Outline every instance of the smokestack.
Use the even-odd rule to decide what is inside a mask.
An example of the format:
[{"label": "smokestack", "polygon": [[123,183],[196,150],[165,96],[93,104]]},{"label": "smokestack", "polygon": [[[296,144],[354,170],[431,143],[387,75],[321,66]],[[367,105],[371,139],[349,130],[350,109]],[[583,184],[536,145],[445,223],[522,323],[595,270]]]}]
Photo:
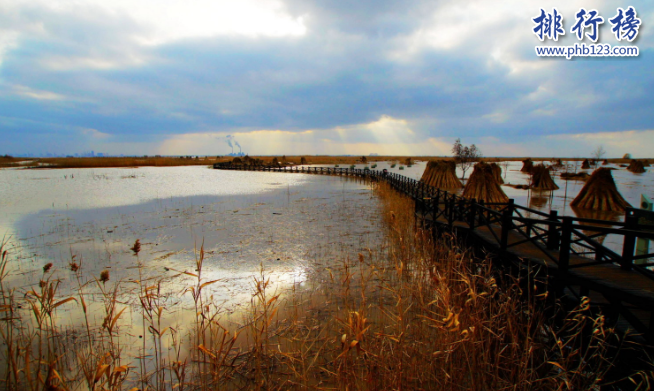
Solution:
[{"label": "smokestack", "polygon": [[242,150],[240,145],[237,140],[236,142],[235,140],[235,145],[239,147],[239,153],[242,153]]},{"label": "smokestack", "polygon": [[229,146],[231,147],[232,153],[233,155],[234,149],[233,151],[233,146],[232,142],[233,136],[231,135],[227,135],[226,138],[226,140]]}]

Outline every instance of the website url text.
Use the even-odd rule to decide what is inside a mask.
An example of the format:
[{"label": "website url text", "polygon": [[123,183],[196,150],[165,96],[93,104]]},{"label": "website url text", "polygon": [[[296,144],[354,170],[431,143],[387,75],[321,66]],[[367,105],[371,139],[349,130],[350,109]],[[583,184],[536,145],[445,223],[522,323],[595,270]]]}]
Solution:
[{"label": "website url text", "polygon": [[565,57],[568,59],[575,57],[634,57],[639,55],[639,48],[636,46],[612,46],[609,44],[592,44],[588,45],[584,43],[567,46],[535,46],[535,50],[538,57]]}]

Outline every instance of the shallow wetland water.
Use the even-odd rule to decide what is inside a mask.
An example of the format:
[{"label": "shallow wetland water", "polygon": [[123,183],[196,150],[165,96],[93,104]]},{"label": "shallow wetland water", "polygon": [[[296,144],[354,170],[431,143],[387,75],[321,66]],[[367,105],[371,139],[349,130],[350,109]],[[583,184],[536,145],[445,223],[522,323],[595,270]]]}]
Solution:
[{"label": "shallow wetland water", "polygon": [[[0,170],[2,209],[0,220],[12,258],[5,288],[15,289],[19,297],[39,285],[45,263],[53,263],[51,280],[59,280],[58,297],[76,296],[79,286],[75,273],[69,271],[72,260],[81,266],[82,282],[90,310],[92,324],[101,325],[104,314],[99,287],[95,280],[106,269],[111,277],[103,286],[109,289],[120,283],[118,301],[129,306],[118,323],[127,333],[121,333],[123,349],[129,350],[141,333],[141,309],[138,301],[139,279],[150,285],[160,281],[165,310],[162,327],[171,327],[183,332],[195,318],[192,295],[183,291],[197,280],[184,272],[195,274],[200,249],[204,248],[203,281],[217,281],[209,287],[215,305],[227,316],[249,306],[254,290],[254,279],[262,270],[271,281],[270,291],[282,292],[288,289],[309,289],[316,283],[308,279],[314,269],[333,265],[366,249],[378,247],[382,239],[380,206],[369,184],[348,179],[277,173],[231,172],[199,167],[145,168],[136,169]],[[72,303],[58,308],[58,326],[71,332],[85,323],[81,306]],[[136,257],[131,249],[136,239],[140,240],[141,250]],[[131,358],[139,355],[139,351],[130,351]]]},{"label": "shallow wetland water", "polygon": [[[207,259],[205,273],[207,278],[229,281],[217,296],[234,305],[241,303],[250,289],[252,273],[262,266],[277,280],[303,282],[310,270],[380,243],[382,234],[377,202],[369,184],[334,177],[294,174],[212,170],[205,166],[164,167],[39,170],[0,170],[0,229],[5,235],[14,257],[9,282],[10,286],[24,290],[39,282],[44,263],[52,262],[59,271],[56,277],[62,280],[60,294],[70,294],[65,271],[74,255],[86,275],[98,276],[103,269],[109,270],[112,282],[133,280],[137,260],[129,249],[137,238],[143,247],[139,257],[147,277],[168,279],[167,287],[172,291],[187,286],[184,277],[169,278],[181,271],[191,271],[197,251],[203,243]],[[563,181],[555,174],[554,179],[561,189],[543,193],[503,186],[503,191],[518,204],[542,211],[558,210],[559,214],[622,221],[623,214],[572,210],[569,204],[583,186],[583,181]],[[641,193],[654,199],[654,176],[650,172],[635,174],[617,166],[608,165],[617,168],[612,174],[620,192],[632,205],[639,205]],[[419,179],[424,170],[425,161],[410,166],[381,162],[375,167]],[[511,162],[503,176],[507,184],[529,184],[529,175],[519,172],[522,162]],[[567,171],[576,171],[575,162],[567,162]],[[611,236],[604,243],[611,244]]]},{"label": "shallow wetland water", "polygon": [[[144,333],[142,306],[137,300],[143,284],[160,287],[159,302],[163,312],[160,328],[171,327],[181,335],[190,335],[196,315],[193,299],[187,288],[196,284],[196,260],[203,248],[202,281],[214,281],[208,288],[215,310],[237,329],[251,305],[257,277],[263,272],[271,281],[270,292],[282,293],[289,290],[310,292],[321,285],[318,272],[341,265],[343,261],[356,259],[359,253],[382,248],[386,232],[379,202],[371,184],[346,178],[300,174],[215,170],[202,166],[166,167],[79,169],[0,170],[0,234],[5,233],[5,248],[10,252],[9,273],[4,280],[4,291],[15,289],[15,296],[21,298],[44,278],[44,264],[54,264],[47,274],[50,281],[58,281],[57,297],[79,296],[80,286],[87,301],[89,323],[100,332],[105,310],[102,289],[109,292],[118,285],[116,302],[126,310],[116,325],[122,330],[116,340],[125,358],[134,364],[143,357],[152,358],[151,347],[144,352],[140,343]],[[542,211],[558,210],[560,214],[622,221],[622,214],[589,214],[571,210],[569,204],[583,186],[581,181],[564,181],[555,175],[559,190],[543,194],[503,186],[504,191],[519,204]],[[633,174],[621,168],[612,172],[619,190],[632,205],[638,205],[641,192],[654,198],[654,178],[651,173]],[[80,305],[70,302],[56,309],[57,327],[74,341],[84,337],[85,316]],[[375,167],[419,179],[426,162],[418,162],[410,167],[384,162]],[[511,162],[503,176],[508,184],[529,184],[529,176],[520,172],[522,162]],[[102,283],[96,281],[104,270],[109,271],[109,281]],[[138,238],[142,246],[138,256],[130,249]],[[604,243],[614,247],[622,245],[609,236]],[[72,261],[81,268],[77,274],[70,270]],[[568,171],[575,171],[575,162],[568,162]],[[31,319],[29,311],[23,307],[24,319]],[[167,338],[163,349],[173,349]]]}]

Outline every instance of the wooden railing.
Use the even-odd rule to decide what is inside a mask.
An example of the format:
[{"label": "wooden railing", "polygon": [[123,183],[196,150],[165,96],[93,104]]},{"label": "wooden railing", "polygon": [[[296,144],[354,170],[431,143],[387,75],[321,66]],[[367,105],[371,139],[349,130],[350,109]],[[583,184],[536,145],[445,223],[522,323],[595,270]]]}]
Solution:
[{"label": "wooden railing", "polygon": [[[635,254],[636,238],[654,240],[652,226],[640,224],[633,209],[627,209],[624,222],[619,222],[564,216],[559,216],[556,210],[547,213],[515,204],[512,198],[506,203],[487,203],[465,198],[431,186],[423,182],[394,173],[367,169],[327,167],[299,167],[234,165],[230,163],[218,163],[213,166],[218,169],[277,172],[348,176],[388,182],[393,188],[415,200],[417,210],[424,219],[449,225],[463,227],[472,231],[483,228],[490,234],[492,244],[502,252],[509,251],[516,246],[529,243],[547,260],[555,264],[560,275],[565,275],[569,270],[603,264],[617,265],[624,270],[632,270],[653,280],[654,253]],[[608,235],[621,236],[622,250],[617,252],[604,245],[600,240]],[[571,257],[575,257],[575,262],[571,262]],[[515,240],[516,234],[521,240]]]}]

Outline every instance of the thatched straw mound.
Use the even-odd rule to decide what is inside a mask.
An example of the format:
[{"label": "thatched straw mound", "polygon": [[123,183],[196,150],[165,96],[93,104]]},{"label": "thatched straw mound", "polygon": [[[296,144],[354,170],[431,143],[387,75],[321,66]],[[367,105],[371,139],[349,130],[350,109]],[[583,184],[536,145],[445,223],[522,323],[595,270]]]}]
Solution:
[{"label": "thatched straw mound", "polygon": [[502,171],[500,166],[496,163],[490,163],[491,168],[492,167],[495,177],[498,182],[498,183],[503,184],[504,182],[502,178]]},{"label": "thatched straw mound", "polygon": [[261,159],[257,159],[250,157],[248,156],[250,155],[245,155],[247,156],[243,157],[243,164],[248,165],[256,166],[260,166],[263,165],[263,161]]},{"label": "thatched straw mound", "polygon": [[239,157],[235,157],[232,161],[232,164],[240,164],[244,163],[242,161]]},{"label": "thatched straw mound", "polygon": [[405,164],[406,166],[410,166],[413,165],[413,162],[411,158],[409,156],[407,159],[406,157]]},{"label": "thatched straw mound", "polygon": [[553,167],[560,168],[558,167],[563,167],[563,164],[561,159],[558,159],[554,162]]},{"label": "thatched straw mound", "polygon": [[456,165],[454,161],[429,161],[422,176],[421,181],[436,188],[447,189],[457,189],[463,187],[462,183],[456,175]]},{"label": "thatched straw mound", "polygon": [[533,167],[532,189],[545,190],[556,190],[560,188],[553,180],[550,174],[550,170],[542,164],[539,164]]},{"label": "thatched straw mound", "polygon": [[273,157],[272,162],[271,160],[271,165],[275,166],[279,166],[280,164],[280,163],[277,157]]},{"label": "thatched straw mound", "polygon": [[503,191],[490,164],[480,162],[475,165],[473,171],[468,180],[463,192],[462,197],[469,198],[490,203],[497,203],[508,202],[508,197]]},{"label": "thatched straw mound", "polygon": [[627,166],[627,170],[632,172],[635,173],[644,173],[645,171],[643,162],[638,160],[632,160],[628,167]]},{"label": "thatched straw mound", "polygon": [[607,211],[622,211],[631,206],[621,195],[618,191],[609,168],[598,168],[586,183],[576,198],[572,202],[570,206],[585,209],[591,209]]},{"label": "thatched straw mound", "polygon": [[590,163],[588,159],[585,159],[582,164],[581,169],[589,169],[591,168]]},{"label": "thatched straw mound", "polygon": [[531,173],[533,168],[533,161],[529,158],[527,158],[527,159],[523,161],[523,166],[520,171],[523,172],[527,173]]},{"label": "thatched straw mound", "polygon": [[604,165],[608,165],[609,164],[608,160],[605,159],[602,164]]},{"label": "thatched straw mound", "polygon": [[307,163],[307,159],[305,157],[301,157],[301,159],[300,164],[302,165],[306,165]]}]

